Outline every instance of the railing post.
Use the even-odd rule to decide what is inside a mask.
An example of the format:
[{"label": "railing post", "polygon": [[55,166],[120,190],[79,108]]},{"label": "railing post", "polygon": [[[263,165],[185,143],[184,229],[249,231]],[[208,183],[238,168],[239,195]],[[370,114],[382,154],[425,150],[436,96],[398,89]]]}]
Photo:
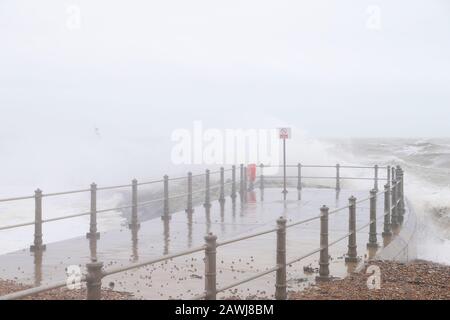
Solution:
[{"label": "railing post", "polygon": [[236,167],[234,164],[232,167],[232,178],[231,193],[231,197],[233,201],[235,200],[236,196]]},{"label": "railing post", "polygon": [[204,208],[208,209],[211,207],[210,198],[210,170],[208,169],[206,169],[205,176],[205,199]]},{"label": "railing post", "polygon": [[391,197],[392,201],[391,206],[391,226],[394,228],[398,227],[399,223],[398,219],[397,196],[397,187],[398,189],[397,181],[395,178],[392,182]]},{"label": "railing post", "polygon": [[241,202],[243,202],[244,194],[244,165],[242,164],[240,164],[240,192]]},{"label": "railing post", "polygon": [[392,175],[391,173],[392,184],[394,184],[394,182],[396,179],[395,171],[395,167],[392,167],[391,170]]},{"label": "railing post", "polygon": [[216,287],[216,251],[217,243],[216,245],[217,236],[210,233],[205,236],[205,245],[206,243],[205,252],[205,291],[206,295],[205,300],[216,300],[216,294],[217,296]]},{"label": "railing post", "polygon": [[220,169],[220,186],[219,201],[222,205],[225,201],[225,182],[224,173],[224,169],[222,166]]},{"label": "railing post", "polygon": [[100,238],[100,234],[97,230],[97,185],[93,182],[90,187],[90,193],[91,197],[90,202],[90,227],[89,231],[86,235],[86,238],[91,239],[98,239]]},{"label": "railing post", "polygon": [[246,166],[244,166],[244,202],[247,202],[248,184],[248,167]]},{"label": "railing post", "polygon": [[260,189],[263,190],[264,188],[264,165],[262,162],[260,165]]},{"label": "railing post", "polygon": [[132,179],[132,205],[131,222],[129,225],[130,228],[138,228],[140,225],[138,221],[138,183],[136,179]]},{"label": "railing post", "polygon": [[286,300],[287,297],[286,273],[286,218],[280,217],[277,221],[277,227],[278,225],[277,234],[277,247],[276,260],[277,264],[276,279],[275,289],[276,287],[275,296],[275,300]]},{"label": "railing post", "polygon": [[336,164],[336,190],[340,191],[338,190],[342,189],[340,187],[340,164]]},{"label": "railing post", "polygon": [[298,179],[297,188],[298,190],[302,190],[302,167],[301,163],[298,163]]},{"label": "railing post", "polygon": [[367,243],[367,247],[370,248],[378,248],[377,237],[377,226],[376,222],[377,208],[377,191],[373,188],[370,192],[370,221],[369,238],[369,242]]},{"label": "railing post", "polygon": [[185,211],[186,213],[191,214],[194,212],[192,198],[193,197],[192,190],[192,172],[188,172],[187,183],[187,207]]},{"label": "railing post", "polygon": [[398,192],[399,196],[399,204],[398,215],[400,225],[403,221],[405,212],[404,191],[404,175],[403,171],[399,165],[397,168],[397,173],[399,184]]},{"label": "railing post", "polygon": [[353,195],[349,199],[349,233],[351,233],[348,238],[348,251],[346,259],[345,257],[345,262],[351,263],[355,263],[358,261],[357,257],[357,253],[356,230],[356,199]]},{"label": "railing post", "polygon": [[383,237],[387,237],[392,236],[391,227],[391,216],[390,218],[391,212],[391,193],[390,189],[389,180],[388,178],[388,182],[384,187],[384,227],[382,235]]},{"label": "railing post", "polygon": [[319,276],[316,277],[316,281],[326,281],[330,280],[329,267],[328,239],[328,220],[329,208],[325,205],[319,210],[321,211],[320,220],[320,249],[319,272]]},{"label": "railing post", "polygon": [[164,187],[164,198],[163,217],[161,218],[166,219],[170,219],[169,210],[169,179],[168,175],[164,175],[163,179]]},{"label": "railing post", "polygon": [[389,166],[391,165],[387,166],[387,183],[390,187],[391,183],[391,166]]},{"label": "railing post", "polygon": [[34,240],[34,244],[30,246],[30,251],[34,252],[39,251],[45,250],[46,246],[43,244],[42,235],[42,192],[39,188],[35,192],[35,221]]},{"label": "railing post", "polygon": [[103,274],[102,267],[103,269],[103,263],[99,262],[95,259],[92,259],[92,262],[86,264],[87,272],[86,284],[87,290],[87,300],[101,300],[101,289]]},{"label": "railing post", "polygon": [[241,165],[241,201],[242,203],[246,203],[247,201],[247,195],[248,191],[247,182],[247,174],[248,176],[247,170],[247,166]]},{"label": "railing post", "polygon": [[377,193],[379,190],[378,185],[379,177],[378,172],[379,174],[379,167],[380,166],[376,165],[374,167],[374,191],[375,189]]}]

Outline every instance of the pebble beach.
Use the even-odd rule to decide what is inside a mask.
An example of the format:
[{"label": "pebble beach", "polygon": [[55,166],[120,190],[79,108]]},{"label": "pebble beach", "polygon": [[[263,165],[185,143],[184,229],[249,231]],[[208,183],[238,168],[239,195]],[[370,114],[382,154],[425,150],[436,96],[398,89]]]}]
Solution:
[{"label": "pebble beach", "polygon": [[[361,271],[353,273],[346,278],[332,281],[319,283],[300,292],[290,292],[289,299],[295,300],[450,300],[450,266],[424,261],[417,260],[408,264],[386,261],[372,261],[366,265]],[[381,273],[381,284],[380,289],[369,289],[367,285],[367,281],[370,275],[366,271],[371,264],[380,267]]]},{"label": "pebble beach", "polygon": [[[295,300],[450,300],[450,266],[418,260],[407,264],[388,261],[371,261],[360,270],[343,279],[334,279],[328,282],[322,282],[312,285],[301,292],[289,291],[288,300]],[[83,300],[87,297],[85,289],[77,290],[69,290],[65,288],[53,290],[33,296],[27,299],[40,300]],[[366,271],[371,264],[379,267],[381,272],[381,289],[368,289],[367,282],[370,275]],[[8,280],[0,280],[0,296],[31,287]],[[119,300],[136,299],[132,294],[108,289],[102,291],[102,300]],[[236,297],[230,297],[226,299],[233,299]]]}]

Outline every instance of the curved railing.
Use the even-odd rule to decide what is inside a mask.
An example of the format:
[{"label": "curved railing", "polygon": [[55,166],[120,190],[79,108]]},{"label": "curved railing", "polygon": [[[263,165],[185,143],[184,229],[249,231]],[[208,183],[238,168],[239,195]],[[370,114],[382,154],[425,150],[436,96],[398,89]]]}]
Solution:
[{"label": "curved railing", "polygon": [[[162,179],[143,182],[139,182],[135,179],[129,184],[111,186],[99,187],[94,183],[89,188],[49,193],[44,193],[39,189],[36,190],[34,196],[25,196],[6,198],[0,199],[0,203],[34,199],[35,201],[35,217],[34,221],[25,222],[12,225],[0,226],[0,231],[33,225],[90,215],[97,213],[103,213],[135,208],[145,207],[158,202],[166,202],[171,199],[189,196],[189,192],[169,196],[168,185],[169,181],[178,181],[187,180],[187,184],[192,186],[192,178],[197,177],[204,177],[209,179],[210,175],[217,174],[223,175],[227,172],[231,172],[235,178],[236,166],[227,169],[221,168],[220,170],[212,171],[206,170],[205,173],[192,175],[190,172],[187,176],[181,176],[170,178],[166,175]],[[294,176],[286,176],[286,179],[298,179],[297,188],[301,189],[303,179],[336,179],[336,189],[340,189],[340,182],[343,180],[373,180],[377,190],[379,180],[388,180],[391,173],[390,167],[380,167],[376,165],[374,167],[362,166],[343,166],[338,164],[334,166],[318,165],[306,165],[299,164],[295,165],[286,165],[290,168],[294,167],[298,168],[298,175]],[[44,198],[75,194],[80,193],[91,193],[91,208],[89,211],[57,217],[42,219],[42,202]],[[132,203],[128,205],[97,210],[97,191],[116,190],[125,188],[131,188],[132,194]],[[164,187],[164,197],[142,202],[137,202],[137,186],[163,183]],[[301,168],[336,168],[336,176],[303,176],[301,172]],[[374,169],[374,177],[344,177],[340,176],[340,169]],[[270,180],[280,179],[284,176],[270,176],[264,175],[264,168],[277,167],[283,167],[279,165],[267,165],[261,164],[257,167],[260,170],[259,179],[261,185],[264,189],[264,181],[268,179]],[[228,183],[222,182],[221,185],[209,186],[210,189],[218,189],[222,187],[222,184],[229,185],[235,185],[237,181],[236,178]],[[378,173],[380,169],[387,169],[387,176],[384,178],[379,178]],[[246,169],[241,163],[240,170],[241,172],[239,181],[243,180],[243,173]],[[206,185],[204,189],[198,189],[191,193],[205,192],[207,188]]]},{"label": "curved railing", "polygon": [[[403,188],[403,171],[400,167],[394,168],[389,167],[339,166],[317,166],[296,164],[288,166],[299,168],[297,176],[293,177],[298,180],[297,188],[301,189],[303,185],[302,180],[308,178],[301,174],[301,168],[336,168],[336,177],[313,177],[321,179],[336,179],[336,189],[340,190],[340,172],[341,168],[374,169],[374,178],[365,178],[374,180],[374,187],[367,198],[359,200],[350,197],[348,205],[331,211],[325,206],[320,209],[320,215],[307,219],[288,224],[284,218],[278,219],[276,228],[219,242],[214,234],[205,235],[205,245],[193,248],[185,251],[119,267],[107,269],[103,269],[103,264],[95,260],[86,265],[87,274],[82,277],[81,281],[86,282],[88,299],[99,299],[101,295],[101,282],[104,277],[114,274],[202,251],[205,251],[205,294],[195,298],[216,299],[216,294],[276,271],[276,286],[275,299],[283,299],[287,298],[286,285],[286,266],[300,261],[310,256],[320,252],[320,267],[318,280],[326,280],[330,278],[328,248],[343,240],[348,238],[349,248],[346,261],[357,262],[356,241],[356,233],[365,228],[370,227],[368,246],[377,246],[377,240],[376,221],[384,217],[384,225],[383,236],[392,236],[392,230],[397,228],[402,224],[405,207]],[[142,183],[133,180],[131,185],[98,188],[93,183],[89,189],[47,194],[42,194],[39,189],[34,197],[35,201],[35,222],[27,223],[12,226],[0,227],[0,231],[31,224],[35,224],[35,239],[31,249],[35,251],[45,249],[42,240],[42,223],[90,214],[90,228],[87,237],[98,236],[96,221],[97,213],[126,208],[132,208],[131,226],[138,226],[137,208],[147,204],[163,200],[164,206],[164,213],[163,218],[168,218],[169,212],[169,199],[187,197],[187,212],[193,212],[192,196],[200,190],[192,190],[192,178],[196,176],[205,176],[205,188],[200,191],[205,193],[205,206],[211,206],[210,190],[219,188],[219,202],[225,199],[225,186],[230,185],[230,197],[234,200],[238,193],[242,202],[246,202],[246,194],[248,179],[245,166],[241,165],[239,181],[236,177],[236,165],[227,170],[222,168],[218,171],[211,172],[207,169],[205,174],[193,175],[189,172],[187,177],[179,177],[170,179],[167,175],[161,180]],[[270,233],[277,233],[277,261],[276,266],[245,279],[220,288],[216,288],[216,250],[220,247]],[[46,196],[53,196],[91,191],[91,208],[89,212],[62,217],[47,219],[42,219],[42,198]],[[320,220],[320,246],[314,250],[290,261],[286,261],[286,230],[292,227],[310,222],[316,220]],[[96,205],[96,190],[132,187],[132,205],[110,209],[97,210]],[[349,210],[349,232],[330,243],[328,237],[328,216],[345,210]],[[163,182],[164,197],[139,203],[137,201],[137,185]],[[54,284],[32,288],[0,297],[0,299],[18,299],[66,286],[66,282],[61,281]],[[368,201],[370,205],[370,218],[367,224],[356,228],[356,205]],[[168,181],[173,180],[182,180],[187,179],[187,193],[169,196]],[[377,217],[377,197],[384,193],[384,214]],[[265,187],[264,182],[267,177],[263,173],[264,168],[269,166],[260,165],[259,183],[261,188]],[[215,186],[210,186],[210,174],[220,174],[220,183]],[[387,180],[383,191],[378,191],[378,180]],[[27,199],[31,197],[20,197],[0,200],[0,202]],[[225,175],[226,171],[231,171],[231,182],[225,182]],[[386,177],[381,179],[378,175],[380,169],[386,169]],[[239,182],[239,193],[236,189]]]}]

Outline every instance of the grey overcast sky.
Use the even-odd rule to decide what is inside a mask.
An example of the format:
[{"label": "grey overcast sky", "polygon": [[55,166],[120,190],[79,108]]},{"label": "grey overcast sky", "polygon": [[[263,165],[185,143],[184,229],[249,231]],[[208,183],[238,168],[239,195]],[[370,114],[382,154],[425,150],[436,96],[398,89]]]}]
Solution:
[{"label": "grey overcast sky", "polygon": [[48,135],[82,135],[96,127],[105,132],[128,135],[168,135],[173,128],[192,127],[192,120],[204,120],[205,126],[230,128],[243,127],[268,127],[286,123],[301,128],[314,137],[365,137],[378,136],[427,137],[450,136],[450,2],[446,0],[373,0],[307,1],[285,0],[166,0],[162,1],[62,0],[0,0],[0,101],[1,115],[0,134],[4,137],[13,136],[44,137]]}]

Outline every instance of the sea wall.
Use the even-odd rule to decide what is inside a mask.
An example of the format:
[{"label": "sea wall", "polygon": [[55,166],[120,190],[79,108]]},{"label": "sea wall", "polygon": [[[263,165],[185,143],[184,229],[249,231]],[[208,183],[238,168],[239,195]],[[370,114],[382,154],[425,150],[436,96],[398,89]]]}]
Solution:
[{"label": "sea wall", "polygon": [[376,255],[375,259],[383,260],[387,260],[401,262],[405,263],[417,259],[417,217],[411,205],[406,198],[406,203],[405,207],[406,211],[405,216],[405,221],[402,226],[399,234],[395,236],[389,245],[384,248]]}]

